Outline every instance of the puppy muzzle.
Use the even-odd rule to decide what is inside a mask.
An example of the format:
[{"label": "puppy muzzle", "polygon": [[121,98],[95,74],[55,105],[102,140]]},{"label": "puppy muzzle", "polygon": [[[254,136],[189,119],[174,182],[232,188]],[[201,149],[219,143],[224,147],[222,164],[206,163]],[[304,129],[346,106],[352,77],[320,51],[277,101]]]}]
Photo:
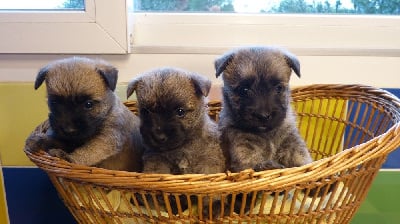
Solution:
[{"label": "puppy muzzle", "polygon": [[166,143],[168,141],[168,137],[167,134],[162,131],[159,127],[154,130],[153,129],[152,136],[151,134],[153,140],[158,143],[163,144],[161,143]]}]

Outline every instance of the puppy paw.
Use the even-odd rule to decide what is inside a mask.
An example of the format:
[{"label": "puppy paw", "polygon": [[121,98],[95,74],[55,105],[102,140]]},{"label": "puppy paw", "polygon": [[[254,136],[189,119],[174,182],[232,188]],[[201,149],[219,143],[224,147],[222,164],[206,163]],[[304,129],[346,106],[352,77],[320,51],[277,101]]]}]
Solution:
[{"label": "puppy paw", "polygon": [[57,157],[61,159],[65,160],[69,162],[72,162],[67,152],[64,151],[60,149],[50,149],[49,151],[48,149],[48,154],[52,156]]},{"label": "puppy paw", "polygon": [[259,164],[255,165],[253,169],[256,171],[270,170],[273,169],[281,169],[286,167],[283,165],[272,160],[268,160],[261,163],[257,163]]},{"label": "puppy paw", "polygon": [[25,149],[28,151],[32,152],[36,152],[40,150],[45,150],[47,145],[46,143],[48,140],[47,135],[42,133],[38,133],[40,134],[33,134],[29,136],[26,140],[25,145]]}]

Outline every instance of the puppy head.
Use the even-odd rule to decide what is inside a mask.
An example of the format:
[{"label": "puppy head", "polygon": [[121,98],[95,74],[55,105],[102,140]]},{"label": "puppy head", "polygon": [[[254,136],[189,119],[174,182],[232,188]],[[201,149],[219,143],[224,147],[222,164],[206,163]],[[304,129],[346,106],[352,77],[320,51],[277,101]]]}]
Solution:
[{"label": "puppy head", "polygon": [[115,101],[115,97],[113,91],[116,87],[118,70],[104,61],[97,60],[93,60],[85,58],[74,57],[52,62],[41,69],[38,74],[34,85],[35,89],[39,88],[44,81],[46,82],[49,111],[49,121],[55,138],[76,144],[80,144],[94,135],[101,129],[108,114]]},{"label": "puppy head", "polygon": [[298,59],[290,53],[277,48],[263,47],[250,47],[239,49],[226,53],[215,61],[216,76],[222,75],[224,83],[223,92],[224,102],[224,106],[229,111],[228,115],[237,127],[254,131],[268,131],[280,125],[284,119],[289,106],[290,92],[288,84],[292,70],[300,77],[300,65]]},{"label": "puppy head", "polygon": [[135,78],[129,83],[127,91],[127,97],[131,96],[134,91],[136,91],[139,113],[141,123],[140,130],[145,144],[152,149],[163,151],[172,150],[181,146],[192,137],[194,132],[201,130],[206,114],[206,104],[204,98],[208,95],[211,85],[211,81],[197,74],[174,68],[162,68],[150,71]]}]

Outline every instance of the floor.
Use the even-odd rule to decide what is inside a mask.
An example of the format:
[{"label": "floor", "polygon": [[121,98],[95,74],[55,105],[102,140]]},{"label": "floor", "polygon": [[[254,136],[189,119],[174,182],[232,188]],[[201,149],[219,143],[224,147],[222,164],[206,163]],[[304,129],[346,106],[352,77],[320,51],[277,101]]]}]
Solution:
[{"label": "floor", "polygon": [[354,224],[393,224],[400,223],[400,171],[381,171],[376,178],[369,192],[366,200],[362,205],[354,218],[351,223]]}]

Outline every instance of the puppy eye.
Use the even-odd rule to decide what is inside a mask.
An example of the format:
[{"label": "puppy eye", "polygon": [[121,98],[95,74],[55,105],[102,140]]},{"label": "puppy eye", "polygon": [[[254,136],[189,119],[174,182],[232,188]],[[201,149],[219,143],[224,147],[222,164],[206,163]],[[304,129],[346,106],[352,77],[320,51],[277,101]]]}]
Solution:
[{"label": "puppy eye", "polygon": [[58,105],[61,101],[62,100],[57,97],[49,96],[48,99],[48,105],[53,106],[54,106]]},{"label": "puppy eye", "polygon": [[239,90],[239,95],[245,97],[243,96],[248,96],[250,92],[250,89],[247,87],[241,87]]},{"label": "puppy eye", "polygon": [[181,118],[182,117],[184,117],[186,113],[186,111],[184,109],[180,108],[179,107],[176,111],[176,115]]},{"label": "puppy eye", "polygon": [[55,100],[50,100],[48,101],[49,105],[53,106],[57,105],[57,101]]},{"label": "puppy eye", "polygon": [[91,100],[89,100],[85,102],[84,105],[85,109],[92,109],[94,105],[94,102]]},{"label": "puppy eye", "polygon": [[281,93],[284,89],[284,86],[280,84],[278,84],[275,88],[277,93]]}]

